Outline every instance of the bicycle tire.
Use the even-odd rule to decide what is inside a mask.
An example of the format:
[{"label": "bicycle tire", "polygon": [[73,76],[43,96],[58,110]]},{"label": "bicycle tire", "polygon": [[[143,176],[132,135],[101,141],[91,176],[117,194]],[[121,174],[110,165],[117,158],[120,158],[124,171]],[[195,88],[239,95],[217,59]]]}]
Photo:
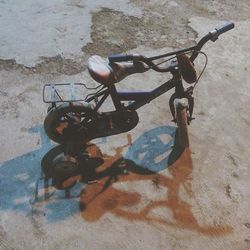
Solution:
[{"label": "bicycle tire", "polygon": [[[44,121],[44,128],[47,135],[51,140],[60,144],[67,142],[62,134],[59,134],[55,129],[55,125],[60,119],[62,117],[67,113],[73,112],[78,113],[85,113],[90,115],[94,114],[93,108],[90,104],[86,103],[65,103],[63,104],[50,110],[47,114]],[[75,136],[73,136],[72,141],[82,141],[83,139],[80,133],[79,134],[75,134]]]},{"label": "bicycle tire", "polygon": [[176,105],[176,116],[177,124],[178,142],[182,149],[183,148],[188,148],[190,144],[189,142],[188,129],[188,109],[187,105],[183,102],[179,101]]}]

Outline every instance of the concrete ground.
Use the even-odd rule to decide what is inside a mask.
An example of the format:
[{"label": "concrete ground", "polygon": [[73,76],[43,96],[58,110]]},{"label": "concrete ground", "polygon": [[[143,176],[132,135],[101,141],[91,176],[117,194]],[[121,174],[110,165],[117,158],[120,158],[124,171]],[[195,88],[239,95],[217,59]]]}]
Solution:
[{"label": "concrete ground", "polygon": [[[89,1],[79,0],[12,1],[0,0],[0,122],[0,191],[0,249],[193,249],[250,249],[250,165],[249,161],[250,147],[250,64],[248,60],[250,51],[250,5],[248,0],[233,1],[229,0],[174,0]],[[194,45],[202,35],[226,20],[235,22],[235,29],[225,34],[215,43],[210,42],[203,48],[209,59],[207,68],[195,90],[195,119],[189,127],[191,151],[187,150],[171,166],[167,164],[172,149],[175,126],[172,122],[168,104],[170,93],[164,95],[139,110],[140,122],[137,127],[128,133],[93,141],[92,154],[102,154],[104,162],[99,171],[106,169],[109,174],[93,184],[78,183],[71,191],[71,199],[64,199],[64,192],[50,188],[50,200],[43,200],[43,182],[39,181],[39,200],[33,203],[35,184],[40,175],[40,159],[54,145],[46,136],[42,126],[47,107],[42,101],[42,88],[45,83],[83,82],[91,86],[97,85],[86,72],[86,60],[95,53],[107,58],[108,54],[137,52],[148,56]],[[149,72],[129,77],[117,85],[121,89],[152,89],[170,77],[165,74]],[[131,168],[127,174],[115,176],[111,169],[122,158],[128,159],[141,167],[135,171]],[[196,64],[199,72],[205,62],[201,55]],[[155,174],[145,175],[145,169],[153,170]]]}]

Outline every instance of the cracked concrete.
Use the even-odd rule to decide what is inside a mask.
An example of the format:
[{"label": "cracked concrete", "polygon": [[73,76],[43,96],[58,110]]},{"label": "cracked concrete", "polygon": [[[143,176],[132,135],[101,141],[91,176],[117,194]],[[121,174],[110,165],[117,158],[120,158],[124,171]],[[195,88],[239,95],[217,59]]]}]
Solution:
[{"label": "cracked concrete", "polygon": [[[172,0],[89,1],[83,0],[59,1],[11,1],[1,0],[0,5],[0,104],[0,164],[0,249],[178,249],[250,249],[249,211],[250,201],[250,167],[249,163],[250,145],[250,113],[249,57],[250,9],[249,1],[190,0],[186,1]],[[183,155],[176,164],[160,171],[153,176],[130,174],[120,177],[93,201],[88,201],[102,189],[103,181],[89,185],[77,184],[71,192],[79,198],[65,199],[62,191],[51,190],[52,196],[47,202],[42,199],[34,205],[30,203],[34,190],[35,182],[40,175],[40,159],[52,146],[42,130],[42,123],[47,111],[42,102],[42,88],[45,83],[83,82],[91,86],[97,86],[86,70],[86,59],[94,53],[105,57],[113,53],[139,53],[147,56],[154,55],[195,44],[201,36],[225,20],[235,21],[235,29],[222,36],[214,43],[210,42],[204,48],[209,60],[207,68],[195,91],[195,119],[189,127],[192,163],[187,155]],[[111,165],[121,157],[132,157],[137,154],[140,161],[146,152],[137,153],[147,146],[145,166],[154,167],[161,163],[160,159],[169,156],[169,149],[161,155],[156,154],[172,139],[174,127],[168,105],[170,94],[167,93],[139,110],[140,124],[129,133],[94,141],[103,154],[105,162],[103,168]],[[116,86],[120,89],[151,89],[166,81],[169,75],[150,72],[129,76]],[[199,73],[205,61],[200,56],[195,64]],[[44,192],[40,183],[39,194]]]}]

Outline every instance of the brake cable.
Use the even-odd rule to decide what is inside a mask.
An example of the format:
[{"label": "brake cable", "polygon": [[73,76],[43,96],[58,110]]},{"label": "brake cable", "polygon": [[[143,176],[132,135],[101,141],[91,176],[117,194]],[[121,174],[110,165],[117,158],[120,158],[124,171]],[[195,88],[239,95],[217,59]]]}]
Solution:
[{"label": "brake cable", "polygon": [[202,70],[200,74],[197,78],[197,79],[194,84],[193,86],[193,90],[194,89],[201,77],[205,70],[207,66],[208,61],[208,57],[207,57],[206,53],[205,53],[202,51],[197,51],[198,53],[204,55],[205,59],[205,63]]}]

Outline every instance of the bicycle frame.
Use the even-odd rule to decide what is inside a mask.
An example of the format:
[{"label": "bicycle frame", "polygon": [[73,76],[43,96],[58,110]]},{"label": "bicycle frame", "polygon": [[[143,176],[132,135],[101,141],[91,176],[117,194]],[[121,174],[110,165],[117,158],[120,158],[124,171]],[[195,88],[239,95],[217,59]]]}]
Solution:
[{"label": "bicycle frame", "polygon": [[[90,102],[94,100],[99,97],[101,97],[100,101],[97,100],[95,110],[96,112],[100,108],[107,98],[110,95],[116,110],[128,109],[129,110],[136,110],[155,99],[166,92],[175,87],[175,91],[176,95],[180,98],[184,97],[184,89],[178,67],[175,67],[171,73],[173,74],[173,78],[156,88],[151,91],[146,91],[148,92],[143,91],[127,92],[118,92],[115,85],[108,86],[107,89],[104,90],[87,99],[86,102]],[[132,102],[126,106],[121,102],[125,101]]]}]

